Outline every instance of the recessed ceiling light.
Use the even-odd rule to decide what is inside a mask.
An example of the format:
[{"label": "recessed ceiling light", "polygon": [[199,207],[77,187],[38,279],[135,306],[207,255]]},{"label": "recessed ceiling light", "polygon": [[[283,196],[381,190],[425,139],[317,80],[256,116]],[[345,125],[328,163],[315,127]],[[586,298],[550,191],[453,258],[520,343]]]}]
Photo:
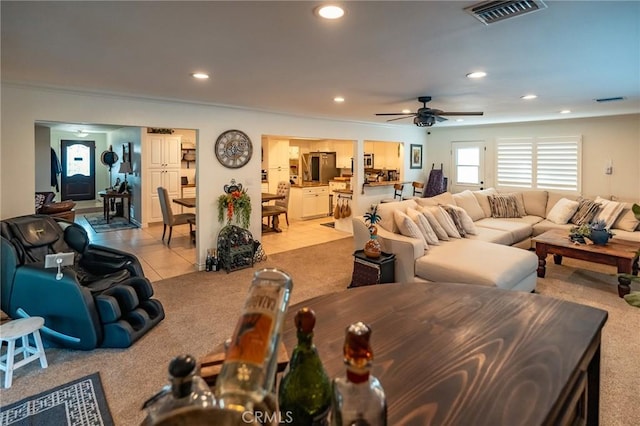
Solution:
[{"label": "recessed ceiling light", "polygon": [[462,122],[465,120],[461,118],[459,118],[454,121],[458,122]]},{"label": "recessed ceiling light", "polygon": [[527,95],[521,96],[521,99],[526,100],[531,100],[537,98],[537,95],[533,94],[529,94]]},{"label": "recessed ceiling light", "polygon": [[560,113],[563,114],[567,114],[571,113],[571,110],[565,109],[567,110],[561,110]]},{"label": "recessed ceiling light", "polygon": [[190,74],[192,77],[198,79],[202,79],[202,80],[210,78],[209,77],[209,75],[205,73],[198,72]]},{"label": "recessed ceiling light", "polygon": [[324,6],[320,6],[315,10],[318,16],[323,18],[332,20],[341,18],[345,14],[344,9],[338,6],[334,5],[326,5]]},{"label": "recessed ceiling light", "polygon": [[403,109],[401,112],[405,114],[410,114],[412,111],[408,109]]},{"label": "recessed ceiling light", "polygon": [[482,78],[486,76],[487,75],[486,72],[480,71],[475,71],[477,72],[472,72],[467,74],[466,76],[467,78],[476,79]]},{"label": "recessed ceiling light", "polygon": [[345,98],[341,97],[342,96],[338,96],[333,98],[334,102],[339,103],[341,103],[345,101]]}]

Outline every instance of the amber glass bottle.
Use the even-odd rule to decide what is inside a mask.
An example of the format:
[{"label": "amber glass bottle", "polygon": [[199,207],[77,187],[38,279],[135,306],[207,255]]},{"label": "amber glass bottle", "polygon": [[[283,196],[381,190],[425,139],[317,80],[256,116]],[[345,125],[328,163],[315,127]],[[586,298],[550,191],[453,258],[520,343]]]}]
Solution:
[{"label": "amber glass bottle", "polygon": [[279,387],[279,406],[281,418],[289,420],[291,424],[306,426],[327,425],[331,401],[331,385],[330,380],[324,369],[317,350],[312,340],[316,318],[313,310],[305,307],[299,310],[295,317],[298,342],[292,353],[288,369],[285,373]]}]

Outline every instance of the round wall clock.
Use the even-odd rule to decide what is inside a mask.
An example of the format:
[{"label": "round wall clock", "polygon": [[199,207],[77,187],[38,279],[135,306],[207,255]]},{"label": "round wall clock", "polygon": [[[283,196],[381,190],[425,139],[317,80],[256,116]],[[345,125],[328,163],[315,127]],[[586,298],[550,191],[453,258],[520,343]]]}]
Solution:
[{"label": "round wall clock", "polygon": [[239,168],[245,165],[250,159],[252,155],[252,144],[249,138],[244,132],[237,130],[227,130],[218,137],[215,143],[215,154],[220,163],[228,168]]}]

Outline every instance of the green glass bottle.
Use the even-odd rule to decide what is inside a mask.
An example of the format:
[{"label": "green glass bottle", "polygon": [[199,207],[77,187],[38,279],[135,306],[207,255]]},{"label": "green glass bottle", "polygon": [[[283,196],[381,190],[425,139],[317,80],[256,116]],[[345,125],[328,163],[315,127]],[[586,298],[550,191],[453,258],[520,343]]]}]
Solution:
[{"label": "green glass bottle", "polygon": [[295,317],[298,342],[291,356],[288,369],[281,381],[279,388],[279,410],[282,418],[297,426],[328,425],[328,416],[331,404],[331,385],[330,380],[323,366],[313,341],[313,330],[316,320],[314,310],[305,307],[299,310]]}]

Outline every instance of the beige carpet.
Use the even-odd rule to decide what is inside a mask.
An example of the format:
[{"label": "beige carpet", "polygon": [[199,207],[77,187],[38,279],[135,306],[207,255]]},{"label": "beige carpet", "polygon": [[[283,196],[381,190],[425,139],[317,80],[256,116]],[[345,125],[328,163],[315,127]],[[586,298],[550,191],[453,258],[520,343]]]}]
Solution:
[{"label": "beige carpet", "polygon": [[[0,390],[0,404],[5,405],[99,370],[112,415],[117,425],[137,425],[145,418],[140,405],[166,383],[168,361],[176,355],[188,352],[200,359],[231,334],[254,270],[246,269],[230,273],[192,273],[154,283],[157,298],[164,304],[168,317],[132,347],[124,350],[102,349],[89,352],[47,349],[49,368],[43,371],[36,362],[16,370],[12,388]],[[640,309],[630,306],[617,296],[613,268],[601,267],[599,272],[593,272],[594,266],[567,259],[564,266],[549,265],[546,279],[539,279],[539,293],[607,309],[610,317],[604,329],[602,359],[601,420],[603,425],[629,426],[640,424],[640,411],[635,408],[640,397],[640,377],[637,372],[640,361]],[[291,273],[294,283],[291,304],[319,295],[344,290],[350,282],[352,269],[352,238],[345,239],[272,255],[256,267],[277,266]]]}]

